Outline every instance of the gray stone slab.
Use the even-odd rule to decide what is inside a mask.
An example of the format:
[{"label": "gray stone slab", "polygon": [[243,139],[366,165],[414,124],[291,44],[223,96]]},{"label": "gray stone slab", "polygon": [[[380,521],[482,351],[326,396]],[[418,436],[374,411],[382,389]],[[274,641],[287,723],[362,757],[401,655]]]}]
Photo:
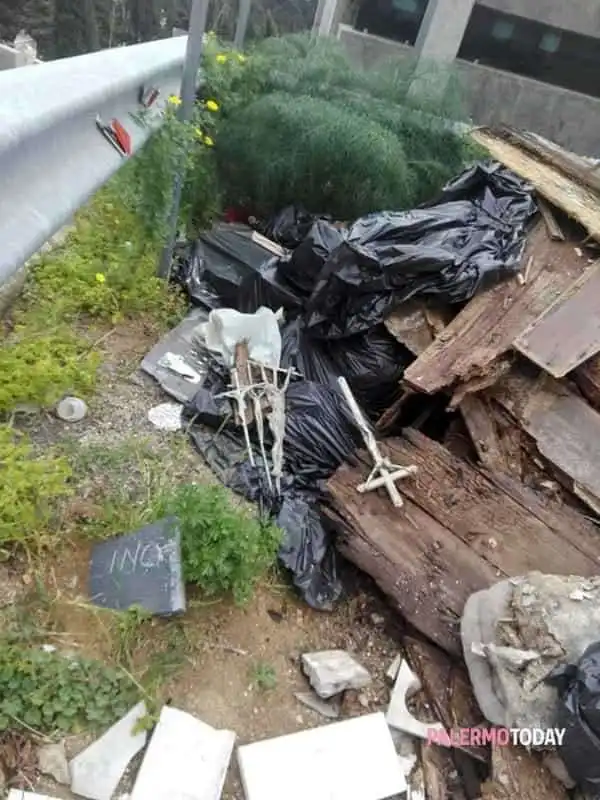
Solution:
[{"label": "gray stone slab", "polygon": [[326,725],[297,733],[239,747],[238,758],[246,800],[388,800],[404,795],[407,787],[404,773],[383,714],[376,713]]},{"label": "gray stone slab", "polygon": [[200,385],[192,383],[174,372],[159,365],[159,361],[168,353],[173,353],[185,359],[186,363],[202,376],[206,375],[206,366],[203,355],[197,352],[193,342],[194,334],[199,325],[207,322],[208,312],[199,308],[194,308],[183,321],[161,339],[142,360],[141,369],[156,380],[167,393],[178,401],[185,404],[193,399]]},{"label": "gray stone slab", "polygon": [[71,775],[71,791],[89,800],[110,800],[131,760],[145,746],[147,739],[147,731],[134,733],[135,726],[147,713],[144,702],[136,706],[124,717],[81,753],[71,760],[69,767]]},{"label": "gray stone slab", "polygon": [[332,650],[302,654],[302,661],[303,669],[316,693],[323,699],[327,699],[348,689],[360,690],[370,684],[371,677],[367,670],[345,651],[341,650]]},{"label": "gray stone slab", "polygon": [[39,748],[38,753],[38,768],[42,774],[50,776],[58,783],[64,785],[70,785],[71,780],[64,742],[47,744]]},{"label": "gray stone slab", "polygon": [[98,543],[92,550],[89,579],[89,593],[93,604],[123,611],[137,604],[152,614],[167,616],[185,611],[185,591],[182,572],[180,531],[177,521],[172,517],[146,526],[137,532]]},{"label": "gray stone slab", "polygon": [[189,714],[175,708],[164,706],[136,780],[130,800],[220,800],[236,737],[235,732],[215,729]]}]

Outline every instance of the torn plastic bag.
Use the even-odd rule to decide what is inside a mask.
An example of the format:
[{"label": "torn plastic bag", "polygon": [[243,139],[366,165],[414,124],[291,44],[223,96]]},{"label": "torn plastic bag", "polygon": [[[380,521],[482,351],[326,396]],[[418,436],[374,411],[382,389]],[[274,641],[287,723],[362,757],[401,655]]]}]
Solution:
[{"label": "torn plastic bag", "polygon": [[271,263],[277,264],[273,254],[252,238],[254,232],[248,226],[229,224],[220,224],[202,235],[183,251],[178,252],[173,265],[172,279],[183,287],[194,302],[213,308],[225,306],[239,310],[240,288],[244,280],[261,271],[268,269]]},{"label": "torn plastic bag", "polygon": [[282,366],[286,368],[291,366],[308,380],[328,386],[335,391],[339,391],[338,377],[345,376],[360,406],[373,418],[378,418],[397,398],[405,368],[414,360],[412,354],[387,332],[383,324],[363,334],[345,339],[328,341],[310,338],[297,320],[289,323],[282,330],[283,349],[282,356]]},{"label": "torn plastic bag", "polygon": [[272,259],[259,271],[255,272],[244,279],[240,287],[236,307],[245,313],[253,313],[262,306],[275,310],[284,309],[287,317],[293,318],[303,312],[304,305],[303,301],[295,290],[280,273],[279,263],[276,259]]},{"label": "torn plastic bag", "polygon": [[207,323],[199,327],[199,333],[203,335],[206,347],[212,352],[219,353],[229,368],[235,365],[237,343],[246,342],[249,358],[275,369],[279,368],[281,359],[282,343],[280,324],[283,318],[282,310],[275,312],[268,308],[261,307],[251,314],[243,314],[233,309],[215,309],[210,312]]},{"label": "torn plastic bag", "polygon": [[408,212],[385,212],[369,215],[356,221],[347,232],[346,240],[334,250],[325,263],[313,292],[306,306],[305,323],[312,336],[327,339],[351,336],[376,326],[398,305],[416,296],[436,298],[445,303],[466,302],[476,293],[515,273],[520,265],[528,225],[536,211],[536,205],[527,185],[507,170],[497,165],[480,164],[473,167],[446,187],[442,194],[443,201]]},{"label": "torn plastic bag", "polygon": [[272,217],[260,231],[263,235],[288,249],[294,249],[305,239],[316,219],[327,219],[327,217],[309,213],[303,209],[292,206],[288,206]]},{"label": "torn plastic bag", "polygon": [[292,252],[288,258],[280,261],[278,272],[297,291],[304,297],[308,298],[313,290],[325,262],[330,255],[344,240],[344,232],[325,220],[317,220],[312,226],[304,240]]},{"label": "torn plastic bag", "polygon": [[337,575],[337,557],[329,530],[324,526],[318,503],[319,497],[317,491],[293,489],[293,476],[285,475],[282,482],[282,496],[276,499],[269,495],[263,470],[259,457],[255,468],[247,460],[243,439],[230,430],[217,436],[196,426],[191,431],[192,440],[206,461],[221,481],[235,492],[258,504],[261,516],[273,518],[284,534],[279,553],[280,562],[291,572],[294,585],[308,605],[318,610],[330,610],[341,594],[342,587]]},{"label": "torn plastic bag", "polygon": [[558,689],[560,697],[556,718],[556,727],[565,729],[565,736],[558,752],[564,763],[571,778],[578,783],[581,789],[596,796],[600,795],[600,642],[596,642],[586,649],[577,665],[568,665],[555,669],[546,681]]}]

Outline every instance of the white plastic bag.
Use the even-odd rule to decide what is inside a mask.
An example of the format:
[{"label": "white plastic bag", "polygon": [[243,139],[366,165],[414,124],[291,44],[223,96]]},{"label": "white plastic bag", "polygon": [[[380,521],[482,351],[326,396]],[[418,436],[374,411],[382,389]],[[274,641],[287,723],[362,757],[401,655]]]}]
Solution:
[{"label": "white plastic bag", "polygon": [[282,343],[279,326],[284,319],[283,308],[276,312],[261,306],[254,314],[244,314],[232,309],[218,309],[210,312],[208,322],[200,327],[199,332],[209,350],[220,353],[229,367],[233,367],[235,363],[235,346],[242,341],[247,342],[250,360],[261,363],[271,368],[279,368],[281,359]]}]

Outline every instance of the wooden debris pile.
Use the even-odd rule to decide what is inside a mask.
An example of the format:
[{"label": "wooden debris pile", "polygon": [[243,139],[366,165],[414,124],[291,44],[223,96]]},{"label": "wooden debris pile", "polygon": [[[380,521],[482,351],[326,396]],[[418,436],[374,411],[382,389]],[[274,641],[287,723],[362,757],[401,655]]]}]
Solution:
[{"label": "wooden debris pile", "polygon": [[[475,297],[460,310],[406,305],[386,320],[386,328],[416,356],[404,375],[404,394],[378,421],[382,449],[392,463],[416,465],[416,472],[400,484],[405,507],[396,509],[380,491],[360,495],[356,490],[371,466],[366,456],[356,465],[342,467],[328,483],[332,499],[329,515],[339,526],[338,548],[361,569],[370,574],[408,624],[416,638],[407,650],[440,721],[453,726],[476,724],[476,714],[450,693],[449,674],[462,674],[459,623],[467,596],[503,579],[536,570],[551,574],[593,576],[600,572],[600,346],[600,172],[596,165],[536,136],[503,128],[477,130],[473,137],[497,159],[533,185],[540,202],[540,214],[529,236],[519,276]],[[532,797],[540,764],[523,752],[515,756],[508,751],[493,753],[491,780],[480,789],[482,797]],[[440,442],[418,429],[427,417],[428,403],[442,394],[450,421]],[[428,653],[427,664],[437,663],[435,678],[424,679],[424,666],[414,662],[415,648]],[[406,430],[405,408],[416,403],[425,410]],[[545,778],[551,798],[564,797],[564,790]],[[500,771],[509,774],[502,789],[498,784]]]}]

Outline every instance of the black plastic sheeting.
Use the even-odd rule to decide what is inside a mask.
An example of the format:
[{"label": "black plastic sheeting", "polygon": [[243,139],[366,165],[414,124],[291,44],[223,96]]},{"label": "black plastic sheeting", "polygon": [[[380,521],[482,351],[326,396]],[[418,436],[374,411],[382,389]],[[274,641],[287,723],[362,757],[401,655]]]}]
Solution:
[{"label": "black plastic sheeting", "polygon": [[512,173],[498,165],[477,164],[445,187],[438,202],[412,211],[373,214],[356,221],[347,232],[345,241],[335,249],[325,263],[306,308],[305,323],[312,336],[326,339],[350,336],[368,330],[382,321],[395,307],[414,297],[432,297],[445,304],[463,303],[476,293],[512,275],[518,270],[523,252],[527,226],[538,209],[529,188]]},{"label": "black plastic sheeting", "polygon": [[369,214],[344,231],[326,219],[291,207],[284,210],[261,231],[290,251],[281,259],[273,258],[243,226],[220,225],[178,254],[172,277],[184,287],[192,301],[207,308],[228,307],[250,314],[262,306],[286,311],[286,322],[282,330],[282,367],[294,367],[303,377],[291,384],[286,394],[285,473],[280,497],[273,497],[268,491],[263,470],[248,464],[241,431],[226,422],[232,411],[229,401],[214,397],[224,390],[228,379],[224,365],[211,355],[211,370],[188,411],[191,417],[212,431],[193,425],[190,431],[195,444],[224,483],[256,503],[284,529],[280,560],[292,571],[295,584],[311,607],[329,609],[341,592],[330,532],[320,513],[325,481],[363,443],[338,390],[337,377],[344,375],[359,403],[370,418],[377,418],[396,398],[402,376],[413,356],[390,335],[381,323],[394,306],[417,295],[448,303],[464,302],[480,289],[513,274],[518,267],[528,224],[537,209],[529,188],[499,164],[477,164],[446,186],[436,202],[409,212]]},{"label": "black plastic sheeting", "polygon": [[586,649],[577,665],[567,665],[554,670],[547,681],[559,689],[560,699],[555,726],[565,730],[565,735],[559,753],[572,779],[585,791],[596,797],[600,797],[600,642],[596,642]]},{"label": "black plastic sheeting", "polygon": [[[320,610],[330,609],[340,595],[342,587],[337,575],[336,556],[330,531],[321,516],[320,503],[325,495],[322,484],[343,462],[351,458],[360,441],[360,436],[339,395],[324,385],[302,380],[291,384],[286,394],[286,426],[284,446],[284,472],[281,496],[272,496],[266,484],[265,472],[259,457],[255,468],[249,463],[239,429],[227,426],[226,421],[230,411],[228,402],[214,397],[226,388],[216,361],[207,380],[186,412],[189,417],[212,428],[210,432],[196,424],[191,429],[192,440],[214,472],[225,485],[259,505],[262,514],[274,519],[285,534],[279,553],[280,562],[292,573],[294,584],[309,605]],[[256,446],[255,430],[251,426],[251,438]]]}]

